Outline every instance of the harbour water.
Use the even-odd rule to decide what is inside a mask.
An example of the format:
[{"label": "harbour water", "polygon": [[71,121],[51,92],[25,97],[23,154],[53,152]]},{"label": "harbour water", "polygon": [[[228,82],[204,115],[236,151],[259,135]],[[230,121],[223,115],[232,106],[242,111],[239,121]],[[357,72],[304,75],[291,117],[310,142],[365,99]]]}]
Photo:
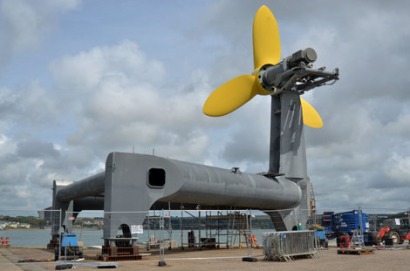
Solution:
[{"label": "harbour water", "polygon": [[[51,238],[50,229],[37,229],[23,230],[21,229],[17,230],[13,230],[8,230],[0,231],[0,236],[4,238],[8,237],[11,246],[22,247],[46,247],[49,242]],[[89,246],[97,246],[102,244],[102,240],[103,232],[100,230],[88,230],[82,232],[85,234],[81,234],[81,238],[83,242]],[[77,232],[77,234],[80,239],[80,231]]]}]

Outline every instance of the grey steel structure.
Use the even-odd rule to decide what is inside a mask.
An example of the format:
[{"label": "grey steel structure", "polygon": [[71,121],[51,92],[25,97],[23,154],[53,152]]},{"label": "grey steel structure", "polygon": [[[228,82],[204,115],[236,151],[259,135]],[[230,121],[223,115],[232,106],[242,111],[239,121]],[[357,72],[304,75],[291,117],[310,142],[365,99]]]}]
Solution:
[{"label": "grey steel structure", "polygon": [[[114,245],[118,229],[131,228],[132,225],[142,225],[150,209],[167,209],[180,210],[182,205],[186,209],[250,209],[267,210],[277,231],[293,230],[300,222],[304,226],[307,219],[306,214],[301,211],[307,208],[307,170],[305,144],[303,132],[303,120],[300,95],[309,90],[329,82],[338,80],[338,70],[327,72],[322,68],[315,70],[309,65],[316,60],[316,52],[309,48],[297,52],[276,65],[269,65],[261,69],[259,76],[261,85],[271,92],[271,122],[269,170],[264,174],[253,174],[242,172],[237,168],[225,169],[141,154],[113,152],[108,155],[104,171],[67,186],[57,186],[55,181],[53,187],[53,209],[61,209],[65,218],[68,211],[77,214],[83,210],[104,210],[104,229],[103,236],[105,246]],[[57,238],[62,227],[55,220],[52,230],[53,237]],[[70,230],[71,222],[66,219],[63,225]]]}]

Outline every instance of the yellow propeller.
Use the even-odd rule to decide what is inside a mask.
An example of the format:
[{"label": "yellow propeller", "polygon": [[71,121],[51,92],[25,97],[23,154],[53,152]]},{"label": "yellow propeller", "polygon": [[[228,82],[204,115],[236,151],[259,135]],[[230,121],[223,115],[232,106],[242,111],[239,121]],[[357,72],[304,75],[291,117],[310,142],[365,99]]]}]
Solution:
[{"label": "yellow propeller", "polygon": [[[253,26],[253,44],[254,70],[252,74],[248,75],[242,75],[234,78],[215,89],[209,96],[206,101],[203,108],[203,113],[209,116],[216,117],[228,114],[236,110],[257,95],[270,95],[272,93],[264,88],[261,84],[258,77],[260,69],[267,65],[275,65],[279,63],[281,55],[280,38],[277,22],[274,16],[267,6],[261,6],[258,10],[255,16]],[[304,124],[314,128],[321,128],[323,124],[320,116],[314,108],[306,101],[301,98],[301,102]]]},{"label": "yellow propeller", "polygon": [[302,98],[300,98],[301,102],[302,111],[303,119],[304,124],[312,128],[322,128],[323,126],[323,122],[319,114],[312,105]]},{"label": "yellow propeller", "polygon": [[261,6],[258,10],[255,16],[253,24],[253,45],[254,65],[254,69],[257,69],[261,67],[266,64],[271,64],[273,65],[279,63],[281,57],[280,36],[278,27],[277,22],[274,16],[267,6]]}]

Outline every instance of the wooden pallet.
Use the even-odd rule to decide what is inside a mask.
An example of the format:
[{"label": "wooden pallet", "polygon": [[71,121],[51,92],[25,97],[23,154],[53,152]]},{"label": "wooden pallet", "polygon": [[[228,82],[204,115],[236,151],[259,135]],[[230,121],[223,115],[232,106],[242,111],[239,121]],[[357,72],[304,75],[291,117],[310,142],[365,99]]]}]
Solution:
[{"label": "wooden pallet", "polygon": [[117,247],[103,246],[102,249],[102,254],[98,258],[102,261],[126,261],[135,260],[139,260],[143,257],[139,254],[139,247],[135,246],[129,247]]},{"label": "wooden pallet", "polygon": [[358,255],[364,255],[375,254],[374,249],[370,248],[363,248],[359,249],[339,249],[337,250],[337,254],[341,254]]},{"label": "wooden pallet", "polygon": [[122,255],[112,256],[104,255],[100,255],[98,259],[104,262],[113,261],[126,261],[141,260],[142,256],[140,255]]}]

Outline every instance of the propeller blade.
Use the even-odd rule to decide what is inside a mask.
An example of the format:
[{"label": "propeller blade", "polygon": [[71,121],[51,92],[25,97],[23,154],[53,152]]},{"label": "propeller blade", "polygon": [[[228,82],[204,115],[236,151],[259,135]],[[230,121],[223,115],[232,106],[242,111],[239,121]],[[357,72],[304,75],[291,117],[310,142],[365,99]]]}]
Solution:
[{"label": "propeller blade", "polygon": [[258,10],[255,16],[253,27],[253,44],[254,66],[255,69],[260,67],[266,64],[270,64],[274,65],[279,63],[281,55],[280,36],[278,27],[277,22],[274,16],[267,6],[261,6]]},{"label": "propeller blade", "polygon": [[301,102],[302,111],[303,119],[304,124],[312,128],[322,128],[323,126],[323,122],[319,114],[314,107],[305,100],[302,98],[300,98]]},{"label": "propeller blade", "polygon": [[241,75],[223,84],[217,88],[210,94],[205,103],[203,107],[203,113],[209,116],[216,117],[225,115],[232,112],[240,107],[253,98],[257,94],[254,86],[255,80],[255,76],[251,75]]}]

